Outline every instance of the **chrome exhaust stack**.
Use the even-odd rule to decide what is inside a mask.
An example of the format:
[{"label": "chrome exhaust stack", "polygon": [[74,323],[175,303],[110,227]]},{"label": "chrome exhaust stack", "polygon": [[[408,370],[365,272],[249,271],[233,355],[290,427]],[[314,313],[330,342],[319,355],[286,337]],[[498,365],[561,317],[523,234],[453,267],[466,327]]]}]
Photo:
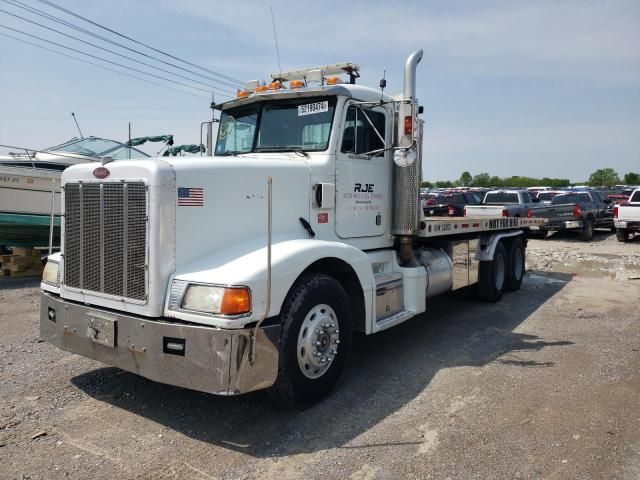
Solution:
[{"label": "chrome exhaust stack", "polygon": [[418,105],[416,95],[416,74],[417,66],[423,55],[422,49],[412,53],[406,60],[404,72],[404,83],[403,98],[399,103],[397,115],[396,149],[394,155],[393,224],[392,233],[398,237],[399,243],[399,264],[404,267],[418,266],[414,255],[413,246],[413,237],[417,235],[420,216],[421,150],[421,125],[418,119]]}]

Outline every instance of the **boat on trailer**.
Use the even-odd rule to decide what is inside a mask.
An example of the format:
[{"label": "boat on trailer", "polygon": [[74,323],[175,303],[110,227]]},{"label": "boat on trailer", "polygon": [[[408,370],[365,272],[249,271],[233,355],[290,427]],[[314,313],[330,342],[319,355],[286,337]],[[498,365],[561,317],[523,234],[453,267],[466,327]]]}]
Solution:
[{"label": "boat on trailer", "polygon": [[[131,144],[140,145],[137,138],[125,144],[114,140],[91,136],[83,138],[74,138],[62,144],[39,151],[27,150],[23,152],[0,156],[0,247],[36,247],[49,245],[51,239],[57,247],[60,237],[60,180],[62,172],[68,167],[84,163],[150,157],[145,153],[135,148]],[[168,144],[173,144],[171,135],[156,137],[143,137],[148,141],[155,141],[150,139],[162,139]]]}]

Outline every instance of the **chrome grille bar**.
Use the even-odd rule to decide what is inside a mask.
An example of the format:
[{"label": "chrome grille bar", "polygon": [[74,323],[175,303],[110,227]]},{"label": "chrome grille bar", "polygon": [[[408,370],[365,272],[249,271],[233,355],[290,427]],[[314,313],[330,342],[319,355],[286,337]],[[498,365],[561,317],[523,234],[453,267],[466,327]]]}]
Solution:
[{"label": "chrome grille bar", "polygon": [[80,223],[79,230],[79,288],[84,288],[84,274],[83,270],[84,258],[84,225],[83,192],[83,185],[81,182],[79,185],[79,219]]},{"label": "chrome grille bar", "polygon": [[[125,215],[123,221],[124,221],[123,232],[123,296],[127,298],[127,274],[128,252],[128,215]],[[127,184],[123,184],[123,199],[124,211],[128,213],[128,197],[127,192],[128,188]]]}]

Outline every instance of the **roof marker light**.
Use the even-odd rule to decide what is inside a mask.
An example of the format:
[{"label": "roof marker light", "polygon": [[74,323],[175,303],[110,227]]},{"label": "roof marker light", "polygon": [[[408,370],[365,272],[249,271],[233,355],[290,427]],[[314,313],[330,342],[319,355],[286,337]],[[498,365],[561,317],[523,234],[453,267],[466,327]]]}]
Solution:
[{"label": "roof marker light", "polygon": [[249,92],[246,90],[239,90],[241,89],[237,90],[236,95],[237,98],[244,98],[249,96]]},{"label": "roof marker light", "polygon": [[297,88],[301,88],[305,86],[304,81],[300,80],[291,80],[289,84],[289,88],[293,89]]},{"label": "roof marker light", "polygon": [[275,82],[271,82],[267,87],[268,90],[277,90],[282,88],[282,83],[279,81],[273,81]]},{"label": "roof marker light", "polygon": [[261,85],[257,87],[256,86],[255,92],[258,93],[263,92],[267,90],[267,86],[265,85]]},{"label": "roof marker light", "polygon": [[343,83],[341,79],[338,77],[329,77],[327,78],[326,79],[326,83],[327,85],[331,85],[342,84]]}]

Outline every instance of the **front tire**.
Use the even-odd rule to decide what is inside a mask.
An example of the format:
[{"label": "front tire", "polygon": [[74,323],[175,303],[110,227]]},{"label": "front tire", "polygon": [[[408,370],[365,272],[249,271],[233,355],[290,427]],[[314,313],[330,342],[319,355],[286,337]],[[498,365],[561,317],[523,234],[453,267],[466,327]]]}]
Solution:
[{"label": "front tire", "polygon": [[270,391],[271,395],[279,401],[298,408],[303,408],[320,400],[333,389],[340,377],[350,352],[352,335],[352,317],[347,294],[338,281],[328,275],[314,274],[302,278],[292,289],[284,302],[280,315],[282,327],[280,342],[279,370],[277,379]]},{"label": "front tire", "polygon": [[483,300],[494,303],[501,299],[506,280],[508,263],[506,250],[501,240],[496,247],[493,260],[480,262],[479,272],[478,293],[479,297]]},{"label": "front tire", "polygon": [[519,238],[515,238],[511,243],[508,252],[508,261],[509,259],[506,282],[506,288],[512,291],[516,291],[520,289],[523,280],[525,269],[525,249],[523,241]]},{"label": "front tire", "polygon": [[628,242],[629,238],[629,233],[627,229],[621,228],[617,228],[616,231],[616,237],[619,242]]}]

